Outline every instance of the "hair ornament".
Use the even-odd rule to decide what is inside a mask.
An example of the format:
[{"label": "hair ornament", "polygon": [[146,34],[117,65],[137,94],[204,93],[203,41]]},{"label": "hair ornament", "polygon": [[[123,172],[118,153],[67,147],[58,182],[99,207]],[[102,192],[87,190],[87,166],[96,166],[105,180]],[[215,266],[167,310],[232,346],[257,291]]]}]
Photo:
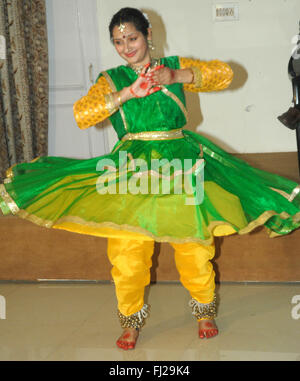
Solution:
[{"label": "hair ornament", "polygon": [[126,27],[122,22],[118,27],[119,30],[122,34],[123,32]]},{"label": "hair ornament", "polygon": [[149,18],[147,14],[148,13],[142,12],[144,16],[147,20],[149,23],[149,27],[152,28],[152,26]]}]

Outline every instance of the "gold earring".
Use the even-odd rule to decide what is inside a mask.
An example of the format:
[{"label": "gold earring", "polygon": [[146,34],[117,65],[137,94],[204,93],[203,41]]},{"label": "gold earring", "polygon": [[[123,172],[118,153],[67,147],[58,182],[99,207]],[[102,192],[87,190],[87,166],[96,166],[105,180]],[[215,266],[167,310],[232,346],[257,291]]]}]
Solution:
[{"label": "gold earring", "polygon": [[150,50],[154,50],[155,48],[153,45],[153,43],[151,39],[148,39],[148,46]]}]

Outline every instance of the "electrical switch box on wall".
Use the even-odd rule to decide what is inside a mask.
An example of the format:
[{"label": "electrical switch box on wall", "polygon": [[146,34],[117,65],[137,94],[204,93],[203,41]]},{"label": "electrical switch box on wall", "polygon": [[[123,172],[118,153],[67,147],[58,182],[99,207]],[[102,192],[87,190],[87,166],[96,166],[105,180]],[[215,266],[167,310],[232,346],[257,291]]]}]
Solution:
[{"label": "electrical switch box on wall", "polygon": [[219,3],[213,5],[213,19],[215,22],[224,21],[234,21],[239,20],[239,4],[237,3]]}]

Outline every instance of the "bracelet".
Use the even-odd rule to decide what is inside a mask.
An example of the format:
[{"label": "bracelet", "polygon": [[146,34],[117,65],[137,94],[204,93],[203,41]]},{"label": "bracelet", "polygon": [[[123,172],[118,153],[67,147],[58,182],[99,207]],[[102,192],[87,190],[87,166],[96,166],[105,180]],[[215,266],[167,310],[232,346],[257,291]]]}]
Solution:
[{"label": "bracelet", "polygon": [[121,99],[121,95],[119,94],[118,93],[118,97],[117,100],[118,98],[119,107],[122,107],[123,104]]},{"label": "bracelet", "polygon": [[114,97],[113,97],[112,93],[107,93],[109,94],[104,94],[104,98],[106,106],[107,109],[110,115],[117,111],[117,109],[116,105],[114,101]]},{"label": "bracelet", "polygon": [[197,67],[193,67],[194,66],[190,67],[191,72],[192,70],[193,76],[193,80],[192,85],[193,83],[196,88],[201,88],[202,86],[202,74],[201,70]]}]

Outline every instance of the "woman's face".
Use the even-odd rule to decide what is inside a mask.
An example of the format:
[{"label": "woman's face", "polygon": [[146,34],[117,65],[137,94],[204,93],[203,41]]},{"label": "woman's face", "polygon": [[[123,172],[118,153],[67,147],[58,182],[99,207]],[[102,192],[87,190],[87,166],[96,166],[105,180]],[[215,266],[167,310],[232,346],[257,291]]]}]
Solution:
[{"label": "woman's face", "polygon": [[148,46],[147,41],[143,34],[137,30],[133,23],[122,23],[125,27],[122,32],[119,26],[115,26],[112,33],[113,35],[113,42],[116,50],[119,55],[131,65],[144,65],[150,61],[150,55]]}]

